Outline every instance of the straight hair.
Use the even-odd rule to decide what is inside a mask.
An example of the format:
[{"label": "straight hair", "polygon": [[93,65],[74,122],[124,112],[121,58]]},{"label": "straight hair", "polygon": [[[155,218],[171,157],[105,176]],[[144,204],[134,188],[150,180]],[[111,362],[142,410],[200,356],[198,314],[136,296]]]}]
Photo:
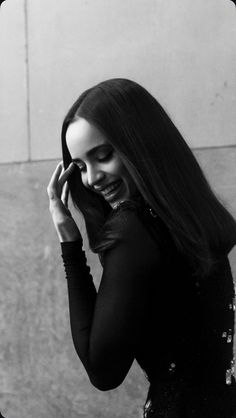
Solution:
[{"label": "straight hair", "polygon": [[[81,117],[99,129],[105,136],[119,155],[134,181],[142,199],[154,212],[166,227],[178,251],[192,268],[194,273],[203,276],[208,275],[218,259],[228,253],[236,242],[236,222],[231,214],[215,195],[208,182],[198,162],[177,128],[161,105],[145,88],[134,82],[126,79],[117,78],[104,81],[83,92],[68,112],[64,120],[61,133],[63,159],[65,168],[71,163],[71,157],[66,142],[66,133],[69,125]],[[110,205],[100,196],[83,186],[79,169],[76,167],[69,179],[69,187],[74,205],[83,214],[91,250],[100,254],[107,249],[115,245],[120,236],[113,227],[113,222],[116,211],[111,209]]]}]

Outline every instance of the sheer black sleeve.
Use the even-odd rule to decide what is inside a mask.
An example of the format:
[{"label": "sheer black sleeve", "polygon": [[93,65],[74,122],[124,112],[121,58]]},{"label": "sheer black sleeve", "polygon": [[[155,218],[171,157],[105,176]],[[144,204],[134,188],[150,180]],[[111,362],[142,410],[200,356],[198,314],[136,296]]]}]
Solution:
[{"label": "sheer black sleeve", "polygon": [[104,255],[104,268],[99,288],[97,294],[89,269],[86,264],[86,260],[81,241],[62,243],[62,253],[68,284],[69,306],[72,335],[75,348],[84,366],[93,385],[102,390],[107,390],[117,387],[124,379],[135,357],[135,352],[139,344],[140,340],[144,338],[145,322],[149,302],[150,288],[154,265],[157,266],[159,255],[158,247],[138,218],[134,211],[125,210],[117,218],[118,226],[122,233],[121,238],[115,247],[106,251]]}]

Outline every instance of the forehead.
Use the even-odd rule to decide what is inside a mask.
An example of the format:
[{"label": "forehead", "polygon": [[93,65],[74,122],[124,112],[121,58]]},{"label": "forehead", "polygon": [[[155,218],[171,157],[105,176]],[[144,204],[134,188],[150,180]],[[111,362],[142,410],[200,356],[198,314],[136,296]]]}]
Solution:
[{"label": "forehead", "polygon": [[77,157],[81,158],[87,154],[87,152],[100,145],[108,143],[106,138],[96,127],[91,124],[86,120],[82,118],[80,118],[69,125],[66,134],[66,140],[67,146],[72,157],[73,158]]}]

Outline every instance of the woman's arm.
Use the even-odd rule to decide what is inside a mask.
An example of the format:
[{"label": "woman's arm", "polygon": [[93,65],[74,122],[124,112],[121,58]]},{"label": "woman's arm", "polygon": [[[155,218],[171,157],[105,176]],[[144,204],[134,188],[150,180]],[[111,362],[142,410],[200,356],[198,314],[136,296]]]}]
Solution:
[{"label": "woman's arm", "polygon": [[145,330],[149,307],[150,283],[154,270],[157,266],[159,253],[157,246],[139,220],[134,212],[127,210],[119,215],[119,229],[122,228],[122,239],[114,248],[107,250],[104,256],[104,269],[98,292],[97,294],[89,270],[86,264],[86,259],[81,247],[81,242],[67,243],[62,243],[62,250],[68,284],[68,290],[72,336],[75,348],[94,386],[101,390],[113,389],[122,383],[135,357],[136,352],[141,342],[145,337]]},{"label": "woman's arm", "polygon": [[141,340],[145,337],[145,328],[149,306],[150,284],[154,270],[157,266],[159,254],[157,245],[150,236],[134,212],[130,210],[122,210],[117,216],[117,227],[121,233],[122,238],[115,247],[106,251],[104,255],[104,269],[99,289],[97,294],[82,248],[82,238],[75,222],[71,216],[67,206],[68,190],[65,186],[68,177],[73,169],[71,165],[64,171],[60,162],[53,174],[47,189],[50,203],[50,212],[61,244],[68,285],[70,316],[72,335],[75,348],[86,370],[93,385],[102,390],[107,390],[118,386],[124,379],[134,359]]}]

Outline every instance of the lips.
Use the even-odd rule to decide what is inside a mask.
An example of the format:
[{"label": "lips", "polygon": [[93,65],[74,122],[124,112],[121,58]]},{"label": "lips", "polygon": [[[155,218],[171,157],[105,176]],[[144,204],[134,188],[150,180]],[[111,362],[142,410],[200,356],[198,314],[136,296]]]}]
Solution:
[{"label": "lips", "polygon": [[122,182],[120,179],[116,181],[111,183],[105,187],[100,189],[96,189],[97,192],[102,194],[104,198],[110,197],[112,195],[117,191],[120,186]]},{"label": "lips", "polygon": [[120,186],[122,182],[121,180],[118,180],[112,183],[101,191],[101,192],[105,198],[108,194],[109,195],[115,191]]}]

